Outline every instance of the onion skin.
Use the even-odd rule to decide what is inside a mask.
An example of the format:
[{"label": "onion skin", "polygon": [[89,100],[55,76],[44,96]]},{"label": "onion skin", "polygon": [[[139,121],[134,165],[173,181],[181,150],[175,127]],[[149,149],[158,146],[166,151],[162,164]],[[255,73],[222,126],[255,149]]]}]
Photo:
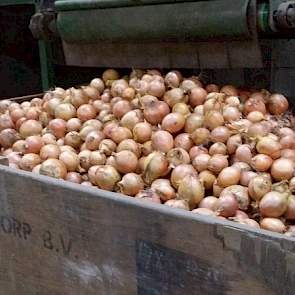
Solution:
[{"label": "onion skin", "polygon": [[205,191],[204,187],[197,177],[190,175],[186,175],[180,183],[178,189],[178,198],[181,199],[186,200],[189,204],[190,208],[195,208],[198,204],[204,197],[205,195]]},{"label": "onion skin", "polygon": [[284,233],[286,230],[286,228],[284,224],[280,219],[276,218],[265,218],[260,221],[260,227],[263,229],[279,233]]},{"label": "onion skin", "polygon": [[162,130],[158,130],[160,131],[156,131],[152,136],[151,140],[153,149],[161,152],[166,153],[172,149],[174,145],[174,142],[173,137],[169,132]]},{"label": "onion skin", "polygon": [[189,206],[187,201],[183,200],[176,200],[172,199],[167,201],[164,203],[164,205],[175,208],[180,209],[186,210],[189,211]]},{"label": "onion skin", "polygon": [[233,195],[229,193],[229,194],[222,196],[224,197],[219,197],[217,204],[217,208],[216,212],[219,213],[217,214],[223,217],[231,217],[235,215],[239,207],[238,208],[238,203],[236,199]]},{"label": "onion skin", "polygon": [[262,197],[266,194],[271,191],[272,185],[271,180],[265,177],[261,176],[257,176],[253,178],[249,181],[249,183],[248,188],[250,197],[254,200],[256,201],[260,201]]},{"label": "onion skin", "polygon": [[171,167],[173,168],[181,164],[189,164],[190,162],[190,158],[188,152],[181,148],[172,148],[167,154],[167,158],[169,162]]},{"label": "onion skin", "polygon": [[198,205],[200,209],[201,208],[205,208],[209,209],[213,211],[216,211],[218,206],[218,198],[217,198],[213,196],[209,196],[204,198],[203,198]]},{"label": "onion skin", "polygon": [[241,171],[241,173],[240,184],[244,186],[248,186],[251,179],[257,176],[258,174],[252,171]]},{"label": "onion skin", "polygon": [[206,190],[212,190],[214,182],[216,181],[216,176],[211,172],[207,170],[203,170],[205,171],[200,172],[199,177],[200,180],[203,184]]},{"label": "onion skin", "polygon": [[269,217],[278,217],[282,216],[285,212],[287,208],[287,195],[283,193],[280,193],[275,191],[271,191],[264,195],[259,204],[259,208],[262,215],[262,216]]},{"label": "onion skin", "polygon": [[269,97],[268,104],[267,106],[270,113],[274,115],[279,115],[287,111],[289,107],[288,101],[283,95],[279,94],[274,94]]},{"label": "onion skin", "polygon": [[283,158],[281,158],[274,161],[271,168],[271,174],[273,178],[277,181],[287,180],[291,179],[294,175],[294,165],[295,165],[291,160]]},{"label": "onion skin", "polygon": [[165,130],[173,134],[173,133],[177,133],[178,131],[182,130],[185,124],[185,119],[183,115],[179,113],[170,113],[164,117],[161,125],[163,130]]},{"label": "onion skin", "polygon": [[220,197],[221,198],[224,196],[231,195],[235,197],[238,203],[239,209],[243,210],[247,210],[249,206],[250,202],[250,200],[248,194],[248,190],[247,188],[240,185],[233,185],[226,188],[221,192]]},{"label": "onion skin", "polygon": [[167,179],[163,179],[159,178],[152,182],[151,187],[159,196],[163,202],[165,202],[176,197],[176,194],[174,189],[171,185],[170,181]]},{"label": "onion skin", "polygon": [[49,160],[45,160],[41,165],[40,170],[40,174],[56,178],[66,179],[65,178],[67,174],[67,169],[64,163],[61,161],[57,159],[47,159]]},{"label": "onion skin", "polygon": [[271,166],[272,166],[273,162],[272,158],[270,156],[263,154],[258,154],[252,158],[251,161],[251,165],[254,169],[256,171],[260,172],[264,172],[268,171]]},{"label": "onion skin", "polygon": [[126,195],[133,196],[139,193],[139,191],[140,191],[144,189],[144,183],[140,175],[133,173],[128,173],[123,176],[121,181],[119,182],[118,183],[121,193],[125,194]]},{"label": "onion skin", "polygon": [[124,174],[127,173],[135,172],[136,169],[138,164],[138,160],[136,155],[132,152],[130,151],[124,150],[114,154],[114,155],[116,163],[116,167],[119,172]]},{"label": "onion skin", "polygon": [[151,189],[147,189],[139,192],[135,197],[137,199],[144,201],[153,202],[151,203],[161,204],[161,201],[159,196]]},{"label": "onion skin", "polygon": [[217,178],[217,183],[222,187],[226,187],[240,183],[239,182],[241,173],[240,169],[238,169],[234,167],[225,167],[220,173]]},{"label": "onion skin", "polygon": [[196,171],[192,165],[188,164],[181,164],[174,168],[172,171],[170,179],[171,183],[175,189],[178,189],[179,185],[184,178],[185,177],[188,175],[191,175],[197,177],[198,175],[197,171]]},{"label": "onion skin", "polygon": [[190,151],[190,150],[193,146],[194,145],[192,140],[191,139],[189,134],[187,133],[182,133],[178,135],[177,135],[174,140],[174,146],[177,148],[182,148],[188,152]]},{"label": "onion skin", "polygon": [[103,166],[99,166],[96,171],[95,174],[95,181],[99,188],[110,191],[113,191],[118,182],[121,180],[121,177],[117,170],[113,167],[109,165],[105,165]]}]

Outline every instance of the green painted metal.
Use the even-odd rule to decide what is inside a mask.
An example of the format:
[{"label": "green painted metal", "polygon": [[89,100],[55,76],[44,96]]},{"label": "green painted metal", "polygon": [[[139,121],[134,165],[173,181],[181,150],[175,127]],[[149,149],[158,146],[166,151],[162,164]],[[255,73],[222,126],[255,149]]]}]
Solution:
[{"label": "green painted metal", "polygon": [[[176,3],[191,2],[197,2],[194,0],[59,0],[55,2],[55,6],[58,11],[77,10],[89,9],[104,8],[113,8],[118,7],[135,6],[147,5],[162,4]],[[213,1],[211,0],[204,0],[207,1]]]},{"label": "green painted metal", "polygon": [[184,41],[188,40],[203,39],[250,38],[251,34],[248,27],[248,19],[247,15],[249,0],[224,0],[218,1],[188,2],[184,3],[130,7],[103,9],[90,9],[84,10],[62,11],[58,12],[57,24],[58,30],[62,39],[70,43],[92,43],[108,41],[115,42],[121,41],[170,40]]},{"label": "green painted metal", "polygon": [[257,10],[258,11],[257,20],[257,26],[259,31],[264,33],[268,33],[272,32],[272,31],[269,24],[269,4],[267,3],[260,3]]},{"label": "green painted metal", "polygon": [[19,5],[32,4],[36,4],[37,2],[37,0],[1,0],[0,2],[0,6],[4,6]]}]

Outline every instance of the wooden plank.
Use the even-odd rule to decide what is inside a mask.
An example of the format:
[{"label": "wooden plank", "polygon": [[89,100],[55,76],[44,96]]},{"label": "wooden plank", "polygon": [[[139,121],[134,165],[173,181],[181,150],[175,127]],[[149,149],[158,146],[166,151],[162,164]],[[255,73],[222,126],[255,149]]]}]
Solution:
[{"label": "wooden plank", "polygon": [[127,197],[50,178],[8,168],[0,164],[0,295],[22,295],[26,294],[59,295],[172,295],[212,295],[256,295],[267,294],[294,295],[295,279],[295,247],[294,240],[265,231],[251,230],[241,225],[208,217],[198,216],[192,213],[170,208],[160,205],[146,203]]}]

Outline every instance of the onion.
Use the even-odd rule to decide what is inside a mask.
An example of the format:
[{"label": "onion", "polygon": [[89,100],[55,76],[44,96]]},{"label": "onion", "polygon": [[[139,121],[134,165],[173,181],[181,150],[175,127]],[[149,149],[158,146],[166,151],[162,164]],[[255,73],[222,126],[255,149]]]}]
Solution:
[{"label": "onion", "polygon": [[278,135],[281,137],[290,136],[294,136],[295,134],[295,133],[291,128],[285,127],[283,127],[278,130]]},{"label": "onion", "polygon": [[165,130],[173,134],[173,133],[177,133],[179,131],[184,127],[185,123],[185,119],[183,115],[179,113],[170,113],[163,118],[162,125],[161,125],[163,130]]},{"label": "onion", "polygon": [[251,125],[248,129],[248,132],[247,132],[249,136],[254,138],[262,136],[267,136],[270,130],[263,122],[258,122],[260,123],[255,123]]},{"label": "onion", "polygon": [[190,92],[193,88],[200,87],[202,87],[202,84],[197,79],[193,79],[189,78],[191,79],[184,79],[181,84],[180,87],[185,93],[186,93]]},{"label": "onion", "polygon": [[88,186],[92,186],[92,183],[88,181],[84,181],[80,183],[82,184],[80,185]]},{"label": "onion", "polygon": [[238,218],[238,223],[245,225],[247,225],[254,228],[260,228],[259,224],[254,220],[249,218]]},{"label": "onion", "polygon": [[171,185],[170,181],[167,179],[156,179],[156,180],[152,182],[151,187],[161,199],[164,202],[168,200],[173,199],[177,196],[176,195],[174,188]]},{"label": "onion", "polygon": [[144,107],[144,117],[147,121],[153,125],[156,125],[161,123],[163,119],[170,111],[169,107],[166,102],[161,101],[157,101],[155,102],[151,102],[145,106]]},{"label": "onion", "polygon": [[42,147],[40,151],[40,156],[42,160],[46,160],[52,158],[54,158],[58,159],[61,152],[60,147],[58,145],[54,144],[47,144]]},{"label": "onion", "polygon": [[92,105],[88,104],[82,104],[77,110],[77,117],[82,121],[80,122],[84,122],[88,120],[93,119],[96,117],[96,110]]},{"label": "onion", "polygon": [[227,153],[227,148],[225,144],[220,142],[218,142],[214,143],[214,144],[210,146],[209,151],[209,153],[212,157],[215,154],[219,154],[226,155]]},{"label": "onion", "polygon": [[111,156],[106,159],[106,163],[104,164],[108,165],[113,166],[111,167],[117,168],[116,165],[116,161],[114,156]]},{"label": "onion", "polygon": [[[40,151],[44,144],[44,143],[41,137],[39,136],[30,136],[26,138],[26,153],[34,153],[39,154]],[[1,132],[0,134],[0,143],[1,141]]]},{"label": "onion", "polygon": [[87,174],[88,178],[92,184],[96,184],[95,178],[96,178],[95,174],[98,167],[102,166],[100,165],[93,165],[95,166],[91,166],[89,169]]},{"label": "onion", "polygon": [[41,134],[42,128],[43,130],[41,123],[35,120],[27,120],[21,125],[19,131],[22,138],[26,138],[26,137],[34,135],[38,135]]},{"label": "onion", "polygon": [[96,129],[94,130],[102,130],[103,125],[102,124],[99,120],[95,119],[90,119],[92,120],[89,120],[83,123],[82,128],[84,128],[88,126],[90,126],[94,128]]},{"label": "onion", "polygon": [[68,103],[60,103],[60,104],[56,106],[54,113],[55,117],[58,118],[62,119],[66,121],[76,116],[76,110],[74,106],[72,104]]},{"label": "onion", "polygon": [[132,138],[132,134],[130,130],[129,129],[125,127],[120,127],[120,126],[116,128],[112,128],[110,131],[110,137],[114,142],[118,144],[119,143],[125,139]]},{"label": "onion", "polygon": [[154,180],[158,178],[166,175],[169,171],[169,163],[166,157],[160,152],[154,152],[150,154],[149,154],[145,160],[144,165],[143,180],[148,184],[152,183]]},{"label": "onion", "polygon": [[280,115],[284,113],[288,110],[289,106],[288,101],[285,96],[284,96],[281,94],[274,94],[269,97],[267,106],[270,113],[274,115]]},{"label": "onion", "polygon": [[215,180],[213,184],[213,196],[218,197],[219,197],[219,196],[223,189],[223,187],[219,186],[217,182],[217,180]]},{"label": "onion", "polygon": [[189,103],[193,108],[199,105],[202,105],[204,102],[206,98],[208,93],[207,92],[204,88],[198,87],[196,87],[190,90],[189,99]]},{"label": "onion", "polygon": [[118,183],[121,193],[125,194],[126,195],[133,196],[137,194],[142,190],[144,189],[144,183],[140,175],[133,173],[128,173],[123,176],[121,181],[119,182]]},{"label": "onion", "polygon": [[219,197],[217,204],[217,208],[216,211],[218,214],[219,215],[225,217],[231,217],[235,215],[239,207],[238,206],[238,202],[233,194],[229,192],[228,194],[224,194],[224,196],[223,197]]},{"label": "onion", "polygon": [[69,151],[63,151],[59,156],[59,160],[63,162],[65,165],[67,169],[67,171],[73,172],[74,171],[78,168],[79,164],[79,158],[77,154],[73,152]]},{"label": "onion", "polygon": [[231,185],[221,191],[220,198],[230,195],[231,195],[237,199],[239,209],[243,210],[247,210],[249,206],[250,200],[248,194],[248,190],[247,188],[240,185]]},{"label": "onion", "polygon": [[19,108],[17,108],[10,112],[10,116],[13,122],[16,123],[17,121],[18,120],[23,117],[25,116],[25,114],[23,110]]},{"label": "onion", "polygon": [[149,154],[153,152],[152,143],[152,141],[148,141],[144,143],[141,148],[142,152],[142,153],[144,156],[148,156]]},{"label": "onion", "polygon": [[156,150],[166,153],[173,148],[174,142],[173,137],[169,132],[161,130],[157,131],[153,134],[151,139],[152,143],[152,147],[155,151]]},{"label": "onion", "polygon": [[101,98],[100,96],[102,102],[106,103],[110,102],[111,98],[111,93],[109,89],[105,89],[101,96]]},{"label": "onion", "polygon": [[155,79],[151,81],[148,86],[147,93],[150,95],[156,96],[156,97],[160,98],[164,95],[165,91],[165,87],[164,83],[158,80]]},{"label": "onion", "polygon": [[170,180],[174,188],[178,189],[180,183],[184,178],[185,176],[190,175],[197,177],[198,173],[197,172],[192,165],[186,164],[181,164],[174,168],[171,174]]},{"label": "onion", "polygon": [[291,161],[291,160],[283,158],[279,158],[273,162],[271,169],[271,174],[272,176],[276,181],[287,180],[291,179],[294,175],[294,162]]},{"label": "onion", "polygon": [[244,186],[248,186],[251,179],[257,176],[258,176],[258,174],[252,171],[241,171],[240,184]]},{"label": "onion", "polygon": [[252,159],[252,154],[250,146],[246,144],[242,144],[244,145],[240,145],[236,150],[235,155],[236,160],[241,162],[250,163]]},{"label": "onion", "polygon": [[264,172],[268,170],[272,165],[273,161],[271,157],[263,154],[259,154],[255,156],[254,156],[251,161],[251,165],[253,168],[254,169],[259,172]]},{"label": "onion", "polygon": [[208,152],[207,148],[200,146],[194,146],[189,150],[189,154],[192,161],[197,155],[202,154],[208,154]]},{"label": "onion", "polygon": [[153,202],[151,203],[161,204],[161,202],[160,198],[154,191],[150,189],[146,189],[139,192],[135,197],[137,199],[144,201]]},{"label": "onion", "polygon": [[21,159],[21,157],[20,153],[16,152],[13,152],[13,151],[9,153],[8,152],[7,156],[9,163],[17,164],[18,165]]},{"label": "onion", "polygon": [[28,153],[23,156],[19,162],[19,167],[24,170],[28,171],[32,171],[34,167],[41,163],[41,159],[40,159],[39,155],[32,153]]},{"label": "onion", "polygon": [[211,159],[211,156],[207,154],[203,153],[205,154],[200,154],[195,157],[192,162],[193,167],[199,172],[203,171],[208,169],[209,160]]},{"label": "onion", "polygon": [[263,120],[264,120],[264,114],[262,112],[258,111],[254,111],[250,112],[247,116],[247,119],[252,122],[255,123],[259,122]]},{"label": "onion", "polygon": [[224,120],[229,122],[233,121],[238,120],[240,119],[242,115],[240,111],[239,111],[237,107],[226,105],[223,109],[223,113],[222,113]]},{"label": "onion", "polygon": [[280,157],[281,146],[280,143],[268,136],[267,136],[260,138],[256,146],[256,148],[259,153],[268,155],[272,158],[275,159]]},{"label": "onion", "polygon": [[[77,148],[81,146],[82,141],[79,133],[75,131],[71,131],[73,132],[69,132],[65,135],[64,142],[65,145],[68,145],[74,148]],[[87,144],[86,145],[87,147]]]},{"label": "onion", "polygon": [[214,182],[215,182],[216,178],[216,176],[211,172],[207,170],[200,171],[199,178],[203,184],[206,190],[212,190]]},{"label": "onion", "polygon": [[287,208],[287,194],[278,192],[276,191],[271,191],[269,192],[263,196],[259,204],[259,208],[262,215],[262,216],[271,217],[278,217],[282,216],[285,212]]},{"label": "onion", "polygon": [[113,97],[118,97],[116,96],[122,97],[122,95],[125,89],[128,88],[128,84],[124,79],[114,80],[111,86],[111,93]]},{"label": "onion", "polygon": [[123,150],[113,155],[115,156],[116,166],[116,167],[119,172],[124,174],[126,173],[135,172],[136,169],[138,164],[138,160],[136,155],[132,152],[127,150]]},{"label": "onion", "polygon": [[136,156],[138,159],[141,155],[141,149],[139,145],[132,139],[125,139],[127,140],[123,140],[117,147],[116,151],[119,152],[125,150],[133,152]]},{"label": "onion", "polygon": [[81,121],[77,118],[70,118],[66,123],[66,128],[68,132],[73,131],[80,131],[80,130],[82,126],[82,125]]},{"label": "onion", "polygon": [[182,76],[180,72],[178,71],[171,71],[167,73],[164,79],[165,83],[166,84],[168,88],[175,88],[179,87],[180,84],[182,80]]},{"label": "onion", "polygon": [[208,143],[209,139],[210,131],[208,129],[204,128],[198,128],[191,134],[191,138],[195,144],[195,145],[199,145]]},{"label": "onion", "polygon": [[3,130],[0,133],[0,144],[2,147],[7,148],[12,147],[12,146],[20,137],[18,133],[13,129],[8,128]]},{"label": "onion", "polygon": [[191,136],[187,133],[182,133],[178,135],[174,138],[174,146],[178,148],[181,148],[189,152],[189,151],[193,146],[193,142],[190,137]]},{"label": "onion", "polygon": [[66,122],[64,120],[60,119],[54,119],[50,121],[48,125],[48,128],[53,135],[58,139],[64,137],[66,132]]},{"label": "onion", "polygon": [[184,128],[186,133],[190,133],[190,134],[194,132],[196,130],[194,129],[201,128],[203,125],[204,117],[195,113],[189,115],[186,119]]},{"label": "onion", "polygon": [[222,169],[217,178],[218,185],[219,185],[222,187],[226,187],[240,183],[239,182],[241,173],[240,169],[233,167],[227,167],[223,169]]},{"label": "onion", "polygon": [[121,177],[117,170],[113,167],[109,165],[103,165],[105,166],[100,166],[96,169],[95,176],[95,181],[99,188],[106,190],[113,191],[115,188],[117,184],[121,179]]},{"label": "onion", "polygon": [[68,151],[75,153],[76,153],[76,150],[72,147],[68,145],[61,145],[63,146],[59,146],[61,152]]},{"label": "onion", "polygon": [[105,154],[106,156],[110,156],[116,149],[116,143],[110,139],[104,139],[100,142],[99,146],[99,150]]},{"label": "onion", "polygon": [[136,124],[135,125],[133,129],[133,134],[134,140],[140,143],[143,143],[150,140],[152,135],[152,127],[149,123],[145,122],[140,122]]},{"label": "onion", "polygon": [[105,85],[104,87],[104,83],[102,79],[98,78],[94,78],[90,83],[90,86],[97,89],[100,92],[98,93],[102,93],[104,89]]},{"label": "onion", "polygon": [[72,106],[73,104],[75,108],[79,108],[81,105],[86,104],[88,103],[89,99],[85,93],[82,89],[76,89],[72,88],[71,91],[71,100]]},{"label": "onion", "polygon": [[42,140],[44,144],[56,144],[56,139],[54,135],[50,133],[45,133],[47,134],[42,135]]},{"label": "onion", "polygon": [[250,113],[254,111],[258,111],[265,115],[266,111],[266,107],[263,101],[263,100],[255,98],[250,98],[245,102],[243,112],[246,117],[249,113]]},{"label": "onion", "polygon": [[199,115],[203,116],[204,114],[204,109],[203,105],[200,105],[194,108],[194,114],[195,112],[198,116]]},{"label": "onion", "polygon": [[127,128],[131,130],[135,127],[136,124],[143,121],[143,115],[141,111],[139,110],[131,110],[124,115],[120,121],[120,122],[122,126]]},{"label": "onion", "polygon": [[104,139],[104,133],[101,131],[90,131],[86,137],[85,142],[87,150],[88,149],[92,151],[95,150],[97,150],[99,147],[100,142]]},{"label": "onion", "polygon": [[289,220],[295,220],[295,197],[294,195],[290,195],[288,198],[287,205],[287,209],[285,213],[285,218]]},{"label": "onion", "polygon": [[82,182],[82,178],[80,174],[76,172],[68,172],[66,175],[65,180],[71,182],[80,184]]},{"label": "onion", "polygon": [[[33,173],[40,174],[40,172],[41,164],[39,164],[33,168],[32,171]],[[19,169],[18,165],[17,167],[14,167],[18,169]],[[9,167],[11,167],[10,164]],[[12,168],[14,168],[13,166]]]},{"label": "onion", "polygon": [[[112,129],[114,129],[115,127],[115,129],[119,127],[119,123],[116,121],[112,121],[105,123],[103,130],[103,134],[104,133],[106,137],[110,137]],[[92,128],[92,126],[87,126],[87,128]],[[82,139],[84,138],[81,135]],[[86,137],[85,135],[84,140]],[[82,132],[81,130],[80,134]],[[96,129],[91,129],[94,130]]]},{"label": "onion", "polygon": [[187,104],[183,103],[178,103],[173,106],[172,111],[174,113],[178,113],[186,117],[187,116],[192,112],[190,112],[190,108]]},{"label": "onion", "polygon": [[119,74],[116,70],[112,69],[108,69],[104,71],[102,75],[102,78],[105,83],[111,81],[119,79]]},{"label": "onion", "polygon": [[49,160],[45,160],[41,165],[40,170],[40,174],[56,178],[60,178],[65,179],[67,173],[67,169],[64,163],[61,161],[57,159],[47,159]]},{"label": "onion", "polygon": [[187,103],[188,99],[188,98],[184,93],[184,91],[180,88],[174,88],[168,91],[164,94],[164,100],[171,108],[177,103]]},{"label": "onion", "polygon": [[295,164],[295,150],[289,149],[283,149],[285,150],[281,150],[281,157],[284,158],[289,159],[293,161]]},{"label": "onion", "polygon": [[135,90],[131,87],[127,87],[129,88],[125,88],[122,93],[122,98],[126,100],[131,101],[134,99],[135,95]]},{"label": "onion", "polygon": [[200,201],[200,202],[198,206],[200,207],[198,208],[204,208],[209,209],[213,211],[216,211],[217,209],[218,202],[218,198],[217,198],[213,196],[209,196],[204,198]]},{"label": "onion", "polygon": [[295,190],[295,177],[292,177],[289,181],[289,188],[293,193]]},{"label": "onion", "polygon": [[82,151],[78,154],[78,155],[80,163],[80,165],[83,169],[87,170],[89,169],[91,165],[90,161],[90,157],[92,152],[88,150],[84,150]]},{"label": "onion", "polygon": [[167,201],[163,204],[170,207],[186,210],[189,211],[189,206],[187,201],[183,200],[176,200],[172,199]]},{"label": "onion", "polygon": [[196,176],[190,175],[186,175],[180,182],[178,188],[178,197],[181,199],[186,200],[189,204],[190,208],[195,208],[198,203],[203,199],[205,195],[205,191],[203,186]]},{"label": "onion", "polygon": [[279,233],[282,233],[286,231],[286,228],[284,224],[280,219],[276,218],[265,218],[260,221],[260,227],[263,229]]},{"label": "onion", "polygon": [[240,134],[237,134],[230,136],[228,139],[226,144],[227,146],[228,153],[231,154],[235,153],[235,152],[238,147],[238,146],[242,144],[242,139]]},{"label": "onion", "polygon": [[211,130],[212,130],[217,127],[222,126],[224,123],[224,119],[222,115],[219,111],[213,110],[205,114],[204,121],[204,126]]},{"label": "onion", "polygon": [[10,100],[6,99],[2,100],[0,102],[0,112],[3,113],[7,110],[8,110],[8,108],[11,104],[12,102]]},{"label": "onion", "polygon": [[[25,140],[20,140],[16,141],[12,146],[12,150],[15,152],[18,152],[22,154],[24,154],[26,151],[26,144]],[[3,155],[5,156],[4,153]]]},{"label": "onion", "polygon": [[172,148],[167,154],[167,158],[170,164],[170,167],[174,168],[175,167],[181,164],[189,164],[190,162],[190,157],[188,153],[188,152],[181,148]]},{"label": "onion", "polygon": [[232,85],[227,85],[223,86],[220,90],[221,93],[224,93],[229,96],[237,96],[238,94],[238,90]]},{"label": "onion", "polygon": [[228,163],[227,156],[218,154],[214,154],[210,159],[208,163],[208,170],[216,174],[220,173],[224,168],[228,167]]},{"label": "onion", "polygon": [[215,128],[211,131],[210,137],[211,141],[215,142],[219,142],[226,143],[230,136],[230,132],[228,128],[224,126],[220,126]]},{"label": "onion", "polygon": [[209,93],[214,92],[219,92],[219,86],[215,84],[208,84],[205,89],[207,89],[205,90]]},{"label": "onion", "polygon": [[208,216],[216,216],[216,215],[213,210],[206,208],[197,208],[195,209],[194,209],[190,212],[194,213]]},{"label": "onion", "polygon": [[49,114],[53,116],[55,112],[56,107],[61,103],[62,103],[62,99],[60,98],[53,98],[49,100],[46,104],[45,106],[44,104],[45,111]]},{"label": "onion", "polygon": [[106,158],[105,154],[100,151],[95,151],[91,152],[89,160],[90,161],[90,165],[104,165],[106,162]]},{"label": "onion", "polygon": [[280,139],[280,143],[282,147],[282,149],[295,149],[295,136],[293,135],[288,135],[286,136],[285,136]]},{"label": "onion", "polygon": [[130,111],[131,111],[131,107],[129,102],[125,100],[121,100],[121,101],[116,102],[113,107],[112,111],[116,118],[117,118],[121,119],[124,115]]}]

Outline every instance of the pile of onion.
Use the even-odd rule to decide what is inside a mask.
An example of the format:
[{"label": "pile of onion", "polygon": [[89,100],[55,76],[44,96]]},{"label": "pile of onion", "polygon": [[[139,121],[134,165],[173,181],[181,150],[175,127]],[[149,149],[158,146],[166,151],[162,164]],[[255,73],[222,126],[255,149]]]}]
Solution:
[{"label": "pile of onion", "polygon": [[185,77],[178,71],[163,72],[156,70],[133,70],[130,76],[122,76],[114,69],[108,69],[99,77],[94,78],[90,83],[79,88],[64,89],[60,87],[46,93],[43,97],[20,103],[4,100],[0,101],[0,154],[8,159],[10,167],[118,193],[143,201],[152,202],[217,218],[227,219],[249,227],[260,228],[292,236],[295,225],[295,117],[290,113],[288,100],[284,95],[261,90],[241,89],[232,85],[204,84],[197,76]]}]

